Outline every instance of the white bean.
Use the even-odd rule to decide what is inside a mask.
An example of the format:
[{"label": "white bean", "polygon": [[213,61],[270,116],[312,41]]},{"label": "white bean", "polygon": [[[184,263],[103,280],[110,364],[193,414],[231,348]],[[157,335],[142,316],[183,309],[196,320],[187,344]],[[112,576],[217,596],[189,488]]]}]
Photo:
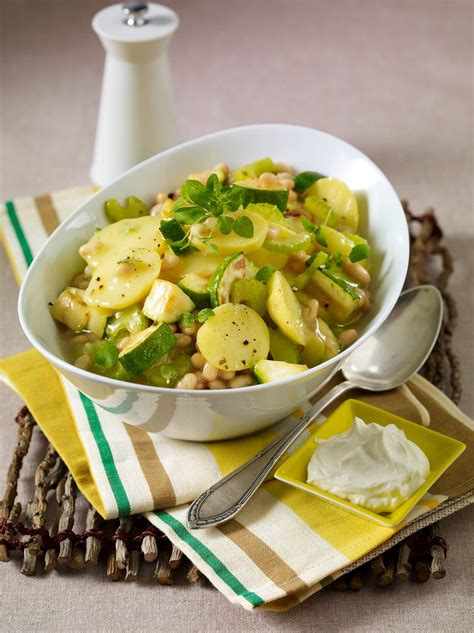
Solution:
[{"label": "white bean", "polygon": [[196,388],[198,381],[196,375],[192,373],[187,373],[180,379],[176,385],[176,388],[181,389],[190,389],[192,390]]},{"label": "white bean", "polygon": [[205,363],[206,362],[204,357],[201,353],[197,352],[191,356],[191,362],[193,366],[197,369],[201,369],[204,367]]},{"label": "white bean", "polygon": [[189,335],[181,333],[175,333],[176,342],[176,346],[180,348],[185,348],[191,345],[192,341],[192,339]]},{"label": "white bean", "polygon": [[235,376],[235,371],[230,371],[220,370],[219,373],[219,377],[226,381],[228,381],[234,378]]},{"label": "white bean", "polygon": [[182,328],[181,329],[182,333],[192,336],[196,333],[197,329],[197,324],[195,323],[190,324],[192,325],[180,327]]},{"label": "white bean", "polygon": [[213,390],[218,389],[225,389],[227,388],[227,384],[223,381],[218,379],[214,379],[216,380],[213,380],[208,383],[209,389]]},{"label": "white bean", "polygon": [[77,358],[75,362],[75,366],[82,369],[87,369],[90,367],[91,363],[91,359],[87,354],[83,354]]},{"label": "white bean", "polygon": [[353,343],[358,337],[358,332],[354,329],[349,329],[344,331],[339,335],[338,340],[341,346],[343,347],[347,347]]},{"label": "white bean", "polygon": [[217,368],[207,362],[203,367],[202,372],[203,379],[209,382],[214,381],[217,379],[219,373]]},{"label": "white bean", "polygon": [[168,193],[161,191],[156,194],[155,201],[158,204],[163,204],[169,198]]},{"label": "white bean", "polygon": [[237,388],[242,387],[249,386],[253,384],[253,380],[251,376],[249,375],[239,375],[230,380],[229,383],[230,388]]},{"label": "white bean", "polygon": [[166,253],[163,258],[161,264],[161,270],[164,271],[170,270],[176,268],[181,263],[181,259],[177,256],[171,253]]},{"label": "white bean", "polygon": [[259,176],[259,182],[263,187],[270,188],[274,187],[278,182],[278,180],[275,174],[269,172],[265,172]]},{"label": "white bean", "polygon": [[370,282],[371,278],[369,273],[361,264],[352,262],[348,259],[344,261],[343,268],[346,273],[364,286],[368,286]]}]

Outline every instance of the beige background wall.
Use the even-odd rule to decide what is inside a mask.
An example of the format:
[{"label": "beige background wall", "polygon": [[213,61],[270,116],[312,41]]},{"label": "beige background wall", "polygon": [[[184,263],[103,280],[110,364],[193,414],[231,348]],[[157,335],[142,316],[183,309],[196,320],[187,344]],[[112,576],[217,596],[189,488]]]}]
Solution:
[{"label": "beige background wall", "polygon": [[[370,156],[390,178],[400,196],[410,200],[415,212],[434,205],[446,234],[446,242],[455,257],[456,269],[451,287],[460,307],[459,325],[455,335],[455,347],[461,359],[465,389],[461,406],[470,416],[474,413],[472,316],[473,312],[472,105],[472,2],[460,0],[328,0],[184,0],[167,3],[181,16],[181,25],[172,42],[170,56],[183,141],[222,128],[257,122],[289,122],[316,127],[345,138]],[[23,579],[15,563],[0,567],[0,630],[85,631],[143,629],[202,631],[273,630],[301,631],[317,628],[329,631],[467,631],[472,623],[473,513],[472,507],[444,521],[441,527],[450,544],[447,578],[424,586],[398,585],[384,592],[373,588],[351,595],[324,592],[288,614],[245,614],[208,587],[154,588],[143,581],[134,585],[110,584],[94,570],[78,574],[65,571],[40,579]],[[87,183],[92,151],[104,52],[90,28],[91,17],[105,3],[88,0],[17,0],[1,3],[0,196],[4,199]],[[16,321],[16,287],[3,254],[0,250],[0,354],[4,356],[29,347]],[[0,469],[2,478],[13,443],[11,421],[20,404],[17,398],[1,386]]]}]

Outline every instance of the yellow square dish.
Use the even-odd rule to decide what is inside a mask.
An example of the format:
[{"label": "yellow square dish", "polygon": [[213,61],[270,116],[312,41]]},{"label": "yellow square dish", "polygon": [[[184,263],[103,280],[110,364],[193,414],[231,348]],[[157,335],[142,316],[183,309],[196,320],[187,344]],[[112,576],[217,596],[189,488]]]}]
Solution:
[{"label": "yellow square dish", "polygon": [[[386,526],[393,527],[399,524],[434,483],[465,449],[467,445],[455,439],[358,400],[349,399],[337,409],[315,433],[278,468],[275,474],[276,479],[316,495]],[[384,426],[394,424],[405,432],[406,437],[420,447],[430,461],[430,472],[426,481],[401,505],[390,513],[377,513],[332,494],[306,482],[307,476],[307,467],[319,439],[327,439],[334,435],[340,434],[349,429],[357,416],[368,424],[374,422]]]}]

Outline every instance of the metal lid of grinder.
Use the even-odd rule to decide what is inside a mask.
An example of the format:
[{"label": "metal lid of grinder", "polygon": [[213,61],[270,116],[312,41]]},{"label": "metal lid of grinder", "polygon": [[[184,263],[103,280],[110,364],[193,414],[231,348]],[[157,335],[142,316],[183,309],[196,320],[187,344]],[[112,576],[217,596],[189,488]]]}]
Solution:
[{"label": "metal lid of grinder", "polygon": [[179,19],[176,13],[164,5],[148,2],[123,2],[125,3],[107,6],[95,15],[92,22],[93,29],[101,39],[112,40],[116,42],[144,42],[168,37],[176,30],[179,24]]}]

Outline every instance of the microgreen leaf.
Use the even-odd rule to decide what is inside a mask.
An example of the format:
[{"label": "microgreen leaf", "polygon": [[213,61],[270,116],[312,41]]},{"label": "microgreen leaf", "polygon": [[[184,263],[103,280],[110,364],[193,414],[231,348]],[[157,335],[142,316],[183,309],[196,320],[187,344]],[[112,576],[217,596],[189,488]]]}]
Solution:
[{"label": "microgreen leaf", "polygon": [[208,308],[204,308],[198,312],[197,319],[200,323],[204,323],[208,319],[213,316],[214,316],[214,312],[213,310]]},{"label": "microgreen leaf", "polygon": [[174,210],[173,214],[175,219],[181,224],[190,225],[197,222],[201,221],[207,214],[206,210],[199,206],[181,206],[176,210]]},{"label": "microgreen leaf", "polygon": [[185,200],[194,204],[198,206],[206,207],[206,203],[208,199],[207,191],[205,186],[200,182],[196,180],[186,180],[181,189],[181,195]]},{"label": "microgreen leaf", "polygon": [[250,218],[246,216],[240,216],[234,221],[233,231],[240,236],[246,238],[252,238],[254,234],[254,227],[252,222]]},{"label": "microgreen leaf", "polygon": [[235,222],[233,218],[225,215],[218,216],[217,226],[220,231],[223,235],[228,235],[232,231]]},{"label": "microgreen leaf", "polygon": [[224,187],[222,190],[223,198],[223,202],[225,209],[232,212],[237,210],[241,206],[242,202],[242,190],[237,187]]},{"label": "microgreen leaf", "polygon": [[368,244],[356,244],[352,249],[349,256],[351,262],[355,263],[361,261],[370,257],[370,252],[371,254],[370,248]]},{"label": "microgreen leaf", "polygon": [[255,277],[256,280],[260,281],[265,284],[269,281],[274,272],[276,272],[276,268],[270,265],[266,265],[259,269],[256,274]]},{"label": "microgreen leaf", "polygon": [[335,262],[338,267],[342,267],[343,263],[343,255],[339,252],[337,252],[334,257]]},{"label": "microgreen leaf", "polygon": [[206,184],[206,191],[209,192],[213,193],[215,195],[219,195],[220,192],[222,188],[222,185],[217,175],[218,174],[212,173],[209,177]]}]

